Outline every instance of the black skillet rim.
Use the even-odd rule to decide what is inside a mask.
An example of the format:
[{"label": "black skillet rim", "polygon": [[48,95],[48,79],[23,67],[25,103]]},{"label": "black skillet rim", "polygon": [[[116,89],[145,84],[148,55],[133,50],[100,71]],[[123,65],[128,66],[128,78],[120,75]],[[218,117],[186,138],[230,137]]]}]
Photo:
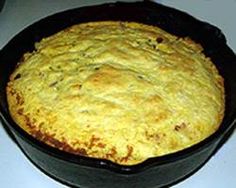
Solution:
[{"label": "black skillet rim", "polygon": [[[137,173],[154,166],[168,164],[185,158],[199,152],[210,144],[217,142],[228,132],[235,122],[236,113],[233,114],[231,119],[224,120],[219,129],[213,134],[204,140],[195,145],[180,151],[170,154],[158,157],[150,158],[145,161],[138,164],[129,166],[117,164],[108,160],[104,159],[97,159],[88,157],[80,156],[62,151],[45,144],[37,140],[33,137],[28,134],[23,130],[13,121],[8,112],[1,104],[0,107],[1,115],[7,125],[16,135],[21,137],[22,139],[38,149],[42,152],[46,153],[61,160],[74,163],[80,165],[88,166],[96,168],[100,168],[110,170],[122,174],[130,174]],[[6,50],[8,46],[14,45],[14,41],[27,31],[34,29],[35,25],[37,29],[39,23],[42,23],[49,19],[53,19],[59,16],[60,17],[65,14],[71,12],[89,8],[89,7],[84,7],[72,9],[57,13],[46,17],[36,22],[24,29],[19,33],[12,39],[8,43],[0,52],[0,59]],[[199,23],[207,25],[208,27],[212,25],[197,20],[191,16],[178,10],[161,5],[158,4],[158,6],[174,11],[187,17],[187,16]],[[108,6],[106,7],[119,6],[124,4],[128,5],[128,6],[135,3],[109,3],[102,5],[96,5],[99,6]],[[223,35],[221,32],[217,34],[222,44],[221,48],[225,47],[227,46]],[[135,4],[144,4],[148,6],[155,4],[149,2],[139,2]],[[218,28],[212,27],[218,32],[219,32]],[[234,60],[236,61],[236,57]],[[90,6],[95,7],[97,6]]]}]

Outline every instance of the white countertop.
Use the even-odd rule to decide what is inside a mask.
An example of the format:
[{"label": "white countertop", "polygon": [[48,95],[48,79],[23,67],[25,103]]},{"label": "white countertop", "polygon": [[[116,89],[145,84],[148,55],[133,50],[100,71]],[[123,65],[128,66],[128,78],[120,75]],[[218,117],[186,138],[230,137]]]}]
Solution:
[{"label": "white countertop", "polygon": [[[29,0],[25,1],[17,0],[6,0],[6,3],[0,15],[0,49],[16,34],[24,28],[43,17],[60,11],[76,7],[115,1],[95,0],[39,0]],[[0,187],[5,188],[61,188],[66,187],[45,175],[32,164],[23,154],[16,145],[9,137],[3,128],[0,122]],[[223,146],[210,160],[206,165],[193,175],[184,181],[174,186],[174,188],[236,188],[236,130],[230,138]],[[156,0],[156,1],[185,11],[198,18],[211,23],[219,27],[226,36],[229,45],[236,53],[236,26],[235,22],[236,14],[236,0],[229,0],[225,1],[219,0],[163,0]]]}]

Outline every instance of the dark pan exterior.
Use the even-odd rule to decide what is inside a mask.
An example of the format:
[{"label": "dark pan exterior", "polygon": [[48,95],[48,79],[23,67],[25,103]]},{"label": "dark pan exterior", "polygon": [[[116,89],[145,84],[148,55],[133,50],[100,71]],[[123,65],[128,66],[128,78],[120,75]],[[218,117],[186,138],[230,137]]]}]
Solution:
[{"label": "dark pan exterior", "polygon": [[0,13],[3,8],[5,1],[6,0],[0,0]]},{"label": "dark pan exterior", "polygon": [[[154,3],[148,2],[139,2],[135,3],[113,3],[95,6],[79,8],[59,13],[48,17],[39,21],[28,27],[14,37],[0,52],[0,107],[2,120],[5,127],[16,142],[28,158],[39,168],[48,175],[61,182],[74,187],[92,187],[101,188],[111,187],[116,188],[135,187],[139,188],[160,187],[170,185],[182,180],[197,171],[219,148],[234,127],[236,111],[236,59],[235,55],[226,43],[226,39],[219,29],[207,23],[199,21],[183,12]],[[71,25],[79,23],[100,20],[113,20],[134,21],[158,26],[173,34],[177,35],[181,37],[188,36],[203,45],[205,54],[211,58],[225,80],[226,100],[226,109],[224,119],[218,131],[203,141],[185,150],[161,157],[157,157],[149,159],[142,163],[130,166],[119,165],[106,160],[95,159],[86,157],[78,156],[58,150],[38,141],[26,133],[18,126],[14,123],[9,114],[7,105],[5,89],[9,76],[14,69],[16,65],[23,53],[34,50],[34,43],[54,33]]]}]

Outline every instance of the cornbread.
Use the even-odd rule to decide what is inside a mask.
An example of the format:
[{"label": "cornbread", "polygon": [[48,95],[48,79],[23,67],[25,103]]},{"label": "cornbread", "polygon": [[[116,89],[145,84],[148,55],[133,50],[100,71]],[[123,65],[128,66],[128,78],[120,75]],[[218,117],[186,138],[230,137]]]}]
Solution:
[{"label": "cornbread", "polygon": [[168,154],[184,149],[197,143],[214,133],[219,127],[224,115],[224,92],[223,79],[210,59],[202,53],[203,48],[189,38],[182,38],[172,35],[157,27],[132,22],[104,21],[98,22],[84,23],[72,26],[42,40],[35,44],[35,51],[24,54],[11,76],[6,89],[10,113],[17,124],[32,136],[52,146],[64,151],[80,155],[97,158],[107,159],[119,164],[131,165],[139,163],[149,158]]}]

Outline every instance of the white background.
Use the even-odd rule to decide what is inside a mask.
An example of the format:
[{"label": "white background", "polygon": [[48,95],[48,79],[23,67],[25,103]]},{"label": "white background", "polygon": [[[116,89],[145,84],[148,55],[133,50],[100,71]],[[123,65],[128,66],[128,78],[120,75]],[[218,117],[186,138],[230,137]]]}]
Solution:
[{"label": "white background", "polygon": [[[91,0],[31,0],[6,0],[6,3],[0,15],[0,49],[16,34],[21,30],[39,19],[56,12],[80,6],[104,3],[105,2],[115,2],[113,1]],[[61,188],[66,187],[45,175],[30,163],[6,133],[1,124],[0,125],[0,188]],[[213,156],[207,164],[191,177],[172,187],[177,188],[236,188],[236,130],[234,133],[218,152]],[[236,0],[162,0],[156,1],[185,11],[200,19],[207,21],[219,27],[226,36],[229,45],[236,53],[236,24],[235,20],[236,16]]]}]

